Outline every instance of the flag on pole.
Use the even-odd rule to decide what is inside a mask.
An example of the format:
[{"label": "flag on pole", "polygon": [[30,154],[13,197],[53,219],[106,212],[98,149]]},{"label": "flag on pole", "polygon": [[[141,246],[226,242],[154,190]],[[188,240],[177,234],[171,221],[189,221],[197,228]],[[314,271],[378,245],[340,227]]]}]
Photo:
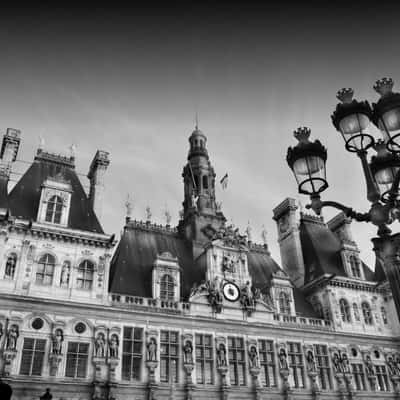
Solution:
[{"label": "flag on pole", "polygon": [[222,189],[226,189],[228,184],[228,173],[226,173],[222,179],[220,181],[222,188]]}]

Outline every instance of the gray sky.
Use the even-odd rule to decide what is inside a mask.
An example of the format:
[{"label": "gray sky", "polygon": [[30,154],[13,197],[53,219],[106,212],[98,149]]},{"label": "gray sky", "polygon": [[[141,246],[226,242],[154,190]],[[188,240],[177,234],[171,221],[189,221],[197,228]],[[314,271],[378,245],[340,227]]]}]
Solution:
[{"label": "gray sky", "polygon": [[[218,192],[226,217],[242,229],[250,222],[255,240],[259,241],[262,224],[267,226],[270,247],[274,257],[279,259],[275,225],[272,219],[272,209],[287,196],[299,197],[294,179],[285,161],[287,147],[296,143],[291,133],[296,127],[306,125],[328,148],[327,168],[330,187],[322,198],[342,201],[361,210],[368,209],[360,163],[355,156],[345,151],[342,139],[332,126],[330,116],[336,105],[335,92],[342,87],[354,87],[356,98],[374,101],[378,98],[372,88],[374,81],[384,76],[393,77],[400,91],[398,7],[383,1],[376,10],[364,2],[352,2],[352,7],[330,2],[309,2],[307,7],[286,5],[280,8],[206,2],[195,7],[187,5],[125,9],[15,10],[2,10],[0,17],[0,126],[22,129],[23,139],[19,159],[32,161],[41,134],[49,150],[65,152],[71,143],[77,144],[77,170],[85,175],[96,149],[111,151],[111,162],[107,178],[106,207],[102,224],[108,232],[118,234],[123,227],[127,192],[133,195],[135,208],[132,216],[144,220],[146,204],[151,207],[155,222],[164,223],[163,210],[168,207],[176,223],[183,198],[182,171],[188,151],[188,140],[198,111],[200,129],[207,135],[209,153],[218,178],[228,172],[230,179],[227,192]],[[354,232],[364,259],[372,264],[370,239],[375,229],[366,224],[354,224]],[[28,165],[17,163],[16,168],[21,173]],[[329,211],[325,215],[330,218],[335,212]]]}]

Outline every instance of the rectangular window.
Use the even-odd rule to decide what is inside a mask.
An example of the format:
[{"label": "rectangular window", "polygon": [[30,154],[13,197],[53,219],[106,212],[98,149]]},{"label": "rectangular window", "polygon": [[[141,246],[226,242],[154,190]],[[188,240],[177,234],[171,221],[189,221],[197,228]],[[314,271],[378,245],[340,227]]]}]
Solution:
[{"label": "rectangular window", "polygon": [[45,351],[46,341],[45,339],[24,338],[22,354],[20,368],[20,375],[41,376]]},{"label": "rectangular window", "polygon": [[296,388],[305,388],[304,379],[304,371],[303,354],[301,344],[293,342],[288,342],[288,360],[289,368],[291,372],[289,379],[292,386]]},{"label": "rectangular window", "polygon": [[262,386],[271,387],[276,387],[276,375],[275,354],[273,345],[273,341],[269,340],[258,340],[258,347],[260,363],[261,371],[260,378]]},{"label": "rectangular window", "polygon": [[212,339],[212,335],[200,334],[196,334],[195,337],[196,364],[196,380],[197,384],[214,384],[214,351]]},{"label": "rectangular window", "polygon": [[179,350],[179,336],[178,332],[170,331],[160,331],[160,382],[178,382],[178,372]]},{"label": "rectangular window", "polygon": [[354,383],[356,390],[367,390],[365,377],[363,365],[361,364],[351,364],[352,371],[354,379]]},{"label": "rectangular window", "polygon": [[230,381],[231,385],[240,386],[246,386],[246,366],[245,355],[244,342],[243,338],[229,337],[228,338],[229,367],[230,371]]},{"label": "rectangular window", "polygon": [[123,332],[123,340],[122,363],[122,379],[130,381],[139,381],[141,377],[142,352],[143,350],[143,328],[124,327]]},{"label": "rectangular window", "polygon": [[87,372],[88,359],[89,349],[89,343],[79,342],[69,342],[67,350],[65,377],[80,378],[86,378]]},{"label": "rectangular window", "polygon": [[329,358],[327,346],[318,344],[314,346],[315,356],[319,374],[319,380],[320,386],[322,390],[332,390],[332,381],[331,372],[329,364]]},{"label": "rectangular window", "polygon": [[376,365],[375,368],[376,373],[377,377],[377,382],[378,390],[383,391],[389,391],[389,384],[387,372],[386,367],[383,365]]}]

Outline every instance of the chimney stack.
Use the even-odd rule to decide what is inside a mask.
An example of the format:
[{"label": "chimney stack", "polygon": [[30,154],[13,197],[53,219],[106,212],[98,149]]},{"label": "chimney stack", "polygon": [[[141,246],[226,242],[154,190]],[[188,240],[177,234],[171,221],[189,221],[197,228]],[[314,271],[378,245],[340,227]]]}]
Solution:
[{"label": "chimney stack", "polygon": [[19,148],[20,142],[20,136],[21,132],[18,130],[10,128],[7,128],[6,134],[4,135],[0,153],[1,167],[0,174],[4,177],[8,179],[11,171],[12,164],[16,159]]},{"label": "chimney stack", "polygon": [[102,211],[104,191],[104,176],[110,162],[109,157],[109,153],[105,151],[98,150],[95,155],[91,163],[87,177],[90,181],[90,185],[89,200],[92,207],[98,219],[100,220],[102,216]]}]

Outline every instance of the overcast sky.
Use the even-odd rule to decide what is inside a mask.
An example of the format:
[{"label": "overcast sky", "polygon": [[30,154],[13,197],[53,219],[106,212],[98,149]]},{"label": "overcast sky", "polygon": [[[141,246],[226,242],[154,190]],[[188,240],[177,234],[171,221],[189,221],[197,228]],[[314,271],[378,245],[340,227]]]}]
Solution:
[{"label": "overcast sky", "polygon": [[[364,2],[306,2],[309,6],[258,6],[205,2],[195,7],[188,2],[146,8],[59,10],[2,10],[0,17],[0,126],[3,131],[8,127],[21,129],[23,138],[19,159],[32,161],[41,134],[49,150],[65,153],[72,142],[77,145],[77,170],[85,175],[96,149],[108,150],[112,156],[108,172],[103,223],[106,231],[119,234],[124,222],[126,196],[129,192],[134,198],[133,218],[145,219],[145,206],[150,205],[155,222],[165,223],[163,212],[167,207],[177,222],[183,196],[182,169],[186,161],[189,136],[193,130],[196,111],[199,116],[199,127],[208,136],[208,150],[218,178],[229,172],[229,189],[217,193],[226,217],[244,230],[249,220],[253,230],[254,240],[261,242],[260,232],[264,223],[269,233],[269,244],[274,257],[280,259],[275,225],[272,219],[272,209],[287,196],[300,198],[293,176],[285,161],[287,147],[296,143],[291,133],[299,126],[310,126],[313,137],[318,137],[328,148],[327,168],[330,187],[322,198],[342,201],[361,210],[368,209],[359,159],[344,150],[342,139],[332,126],[330,116],[336,105],[335,92],[342,87],[354,87],[356,98],[374,101],[378,98],[372,88],[374,81],[384,76],[393,77],[400,91],[399,8],[387,2],[375,3],[375,9]],[[364,259],[373,265],[370,238],[376,229],[365,224],[355,223],[353,229]],[[17,163],[16,171],[22,172],[28,164]],[[335,213],[326,211],[327,219]]]}]

